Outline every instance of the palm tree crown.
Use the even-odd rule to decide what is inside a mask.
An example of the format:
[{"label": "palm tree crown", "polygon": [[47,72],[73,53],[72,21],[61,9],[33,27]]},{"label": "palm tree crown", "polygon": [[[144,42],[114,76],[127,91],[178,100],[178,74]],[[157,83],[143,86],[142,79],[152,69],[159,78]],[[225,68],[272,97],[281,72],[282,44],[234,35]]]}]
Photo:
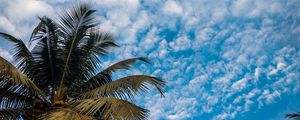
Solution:
[{"label": "palm tree crown", "polygon": [[13,43],[14,43],[14,65],[0,56],[0,119],[63,119],[145,119],[149,111],[127,101],[132,100],[134,95],[147,90],[150,86],[154,86],[163,95],[163,89],[165,82],[159,78],[143,75],[135,75],[129,76],[112,81],[113,72],[119,69],[129,69],[131,65],[139,61],[150,63],[149,59],[142,57],[136,58],[132,58],[118,62],[101,71],[99,67],[101,62],[100,57],[107,55],[111,47],[118,47],[111,35],[100,31],[97,27],[98,24],[96,20],[95,11],[89,6],[85,4],[79,4],[67,10],[59,17],[58,21],[54,21],[47,17],[41,17],[39,23],[33,31],[29,40],[29,46],[34,43],[33,49],[29,50],[23,41],[9,34],[0,32],[0,36]]}]

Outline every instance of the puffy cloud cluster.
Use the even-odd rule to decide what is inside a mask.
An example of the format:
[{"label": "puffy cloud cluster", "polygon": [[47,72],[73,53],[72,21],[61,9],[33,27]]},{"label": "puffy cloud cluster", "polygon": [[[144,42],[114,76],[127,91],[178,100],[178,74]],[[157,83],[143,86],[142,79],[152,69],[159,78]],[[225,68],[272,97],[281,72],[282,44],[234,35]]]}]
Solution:
[{"label": "puffy cloud cluster", "polygon": [[0,12],[1,10],[0,21],[0,30],[4,30],[16,36],[24,38],[28,37],[33,28],[34,28],[33,24],[36,24],[38,20],[37,16],[42,16],[46,15],[49,16],[53,16],[55,13],[54,7],[47,3],[43,1],[20,0],[15,0],[13,1],[2,1],[0,7],[1,5]]},{"label": "puffy cloud cluster", "polygon": [[[300,49],[300,27],[299,23],[300,17],[300,2],[296,0],[238,0],[230,1],[208,0],[204,1],[195,0],[183,1],[168,0],[164,1],[114,0],[95,1],[91,2],[98,11],[101,29],[114,34],[121,47],[114,50],[114,54],[109,56],[109,61],[104,63],[105,67],[113,61],[136,56],[148,56],[154,63],[154,68],[142,65],[138,68],[142,73],[160,76],[168,82],[168,86],[164,99],[154,91],[147,95],[141,97],[137,96],[137,103],[151,110],[151,119],[186,119],[190,118],[217,119],[238,119],[253,109],[256,110],[280,101],[283,95],[288,95],[292,96],[299,93],[300,87]],[[13,2],[1,2],[0,30],[15,34],[19,34],[22,38],[29,34],[36,21],[35,16],[40,15],[55,15],[56,11],[54,6],[65,7],[62,3],[71,3],[71,1],[25,1],[17,0]],[[0,56],[8,56],[8,52],[1,49]],[[132,72],[136,75],[141,73],[137,71]]]}]

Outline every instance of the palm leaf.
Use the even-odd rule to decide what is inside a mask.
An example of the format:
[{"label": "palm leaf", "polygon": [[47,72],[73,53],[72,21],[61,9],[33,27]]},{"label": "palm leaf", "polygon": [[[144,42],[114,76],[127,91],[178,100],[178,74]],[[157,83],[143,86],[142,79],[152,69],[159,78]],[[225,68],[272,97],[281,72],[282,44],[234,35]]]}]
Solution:
[{"label": "palm leaf", "polygon": [[21,116],[22,114],[22,109],[6,108],[8,109],[0,109],[0,119],[5,120],[10,120],[15,119],[15,120]]},{"label": "palm leaf", "polygon": [[108,53],[108,49],[112,47],[117,47],[119,46],[115,43],[114,39],[111,34],[102,32],[100,30],[96,29],[91,29],[91,30],[88,40],[87,38],[87,43],[85,47],[93,53],[99,55],[106,55]]},{"label": "palm leaf", "polygon": [[121,61],[114,64],[105,69],[97,74],[91,78],[85,83],[79,87],[82,90],[80,91],[85,91],[90,90],[103,85],[112,81],[111,76],[111,74],[115,71],[119,69],[129,69],[131,65],[132,65],[138,61],[142,61],[151,64],[150,60],[144,57],[139,57],[137,58],[132,58]]},{"label": "palm leaf", "polygon": [[37,35],[41,30],[43,28],[44,24],[42,21],[44,17],[42,18],[38,18],[41,20],[37,26],[36,26],[32,32],[32,33],[28,42],[29,46],[31,46],[32,42],[37,39],[39,39],[43,37],[43,35]]},{"label": "palm leaf", "polygon": [[18,86],[23,86],[28,89],[33,93],[36,95],[43,95],[42,91],[26,76],[22,73],[10,63],[0,56],[0,78],[2,78],[1,82],[2,80],[5,83]]},{"label": "palm leaf", "polygon": [[28,101],[21,100],[17,98],[11,98],[3,97],[1,98],[0,99],[1,100],[0,103],[1,106],[0,109],[2,109],[17,108],[22,109],[30,105],[30,102]]},{"label": "palm leaf", "polygon": [[139,57],[137,58],[132,58],[121,61],[112,65],[103,71],[103,73],[108,74],[110,74],[116,70],[121,69],[129,69],[131,65],[137,62],[137,61],[141,61],[145,62],[149,64],[151,64],[150,60],[147,58],[143,57]]},{"label": "palm leaf", "polygon": [[32,55],[26,46],[23,41],[8,34],[0,32],[0,36],[11,42],[13,42],[15,44],[15,48],[16,52],[15,51],[14,57],[17,63],[17,68],[18,68],[26,75],[30,78],[34,78],[33,77],[36,73],[35,69],[34,68],[35,62],[32,56]]},{"label": "palm leaf", "polygon": [[286,116],[287,118],[291,118],[296,120],[300,120],[300,112],[295,112],[297,113],[287,114]]},{"label": "palm leaf", "polygon": [[67,108],[60,108],[55,110],[54,110],[44,114],[39,117],[39,119],[44,120],[91,120],[94,118],[90,116],[83,115],[72,110]]},{"label": "palm leaf", "polygon": [[[79,40],[83,37],[85,36],[85,31],[86,33],[89,28],[95,27],[98,23],[96,22],[95,10],[91,9],[91,8],[89,5],[85,4],[81,4],[77,6],[73,6],[73,8],[72,9],[68,9],[60,16],[59,23],[60,27],[62,31],[66,36],[63,37],[69,38],[70,42],[74,42],[73,41],[75,36]],[[76,42],[78,42],[77,40]]]},{"label": "palm leaf", "polygon": [[1,91],[0,96],[0,109],[7,108],[22,108],[27,106],[31,104],[31,103],[34,99],[30,91],[27,90],[29,89],[24,89],[24,87],[19,85],[20,86],[12,86],[3,81],[0,81],[1,85],[0,90]]},{"label": "palm leaf", "polygon": [[148,110],[144,109],[133,104],[127,101],[115,98],[103,97],[105,98],[93,99],[85,99],[80,101],[74,102],[69,103],[68,107],[74,111],[78,112],[82,114],[92,116],[96,114],[98,112],[100,112],[101,115],[100,116],[104,119],[129,119],[140,120],[146,118],[148,113]]},{"label": "palm leaf", "polygon": [[[69,66],[71,61],[76,59],[71,56],[73,51],[76,50],[77,46],[78,46],[85,36],[87,36],[88,29],[95,27],[98,23],[95,22],[95,18],[96,18],[94,14],[95,10],[91,9],[87,4],[81,4],[78,6],[73,6],[75,7],[71,10],[67,10],[61,18],[60,17],[59,24],[60,22],[59,27],[64,35],[63,37],[65,41],[65,54],[66,52],[65,59],[65,63],[60,83],[58,90],[59,95],[63,87],[65,77],[68,76],[69,71],[72,71]],[[78,58],[78,57],[79,56],[75,57]]]},{"label": "palm leaf", "polygon": [[132,98],[134,94],[139,93],[143,91],[143,92],[149,89],[149,85],[155,86],[159,92],[163,95],[163,91],[162,89],[165,84],[166,83],[162,80],[158,78],[144,75],[134,75],[132,76],[124,77],[101,86],[90,91],[86,92],[81,95],[84,98],[91,98],[108,97],[127,98]]},{"label": "palm leaf", "polygon": [[[38,33],[33,34],[32,38],[38,41],[34,47],[32,51],[33,56],[36,61],[36,67],[34,68],[39,70],[39,71],[36,75],[38,79],[37,80],[39,87],[44,91],[52,92],[53,95],[54,89],[51,90],[53,91],[48,91],[49,86],[51,86],[51,88],[56,88],[57,85],[58,87],[59,82],[57,82],[60,77],[62,72],[61,68],[62,68],[64,64],[63,57],[63,51],[59,44],[62,44],[62,40],[59,39],[58,34],[60,34],[56,23],[51,19],[47,17],[42,17],[38,26],[36,27],[34,32],[38,32],[39,35],[35,35]],[[39,37],[42,36],[44,37]]]},{"label": "palm leaf", "polygon": [[29,102],[35,100],[31,97],[29,97],[31,96],[26,93],[28,92],[22,91],[18,91],[18,88],[19,90],[21,86],[3,86],[5,87],[1,87],[0,90],[1,91],[0,96],[0,100],[1,102],[3,98],[16,99],[22,101],[24,101]]},{"label": "palm leaf", "polygon": [[67,79],[66,83],[68,87],[73,88],[73,86],[77,87],[85,82],[83,81],[90,78],[95,74],[97,69],[101,62],[100,60],[100,56],[105,56],[108,52],[109,48],[117,46],[114,42],[114,40],[110,34],[100,32],[100,31],[95,29],[91,29],[90,32],[86,38],[82,40],[82,41],[81,45],[76,48],[72,53],[73,53],[70,57],[75,59],[71,59],[69,69],[71,70],[69,74],[66,78]]}]

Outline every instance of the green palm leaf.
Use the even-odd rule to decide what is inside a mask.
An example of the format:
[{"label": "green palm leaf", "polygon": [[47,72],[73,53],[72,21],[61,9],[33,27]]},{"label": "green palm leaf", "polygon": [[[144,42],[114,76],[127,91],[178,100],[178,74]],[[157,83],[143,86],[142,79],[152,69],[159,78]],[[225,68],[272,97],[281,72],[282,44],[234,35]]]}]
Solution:
[{"label": "green palm leaf", "polygon": [[137,93],[148,90],[150,85],[153,86],[155,86],[159,92],[163,95],[163,89],[162,89],[165,84],[166,83],[162,80],[158,78],[144,75],[132,75],[134,76],[130,76],[118,79],[118,80],[113,81],[94,89],[89,91],[82,94],[81,95],[82,98],[92,98],[107,97],[126,98],[131,98]]},{"label": "green palm leaf", "polygon": [[93,118],[94,117],[83,115],[72,110],[68,108],[58,108],[40,116],[39,119],[44,120],[92,120]]},{"label": "green palm leaf", "polygon": [[14,43],[15,48],[14,48],[16,51],[14,55],[14,57],[17,63],[17,68],[18,68],[26,75],[31,78],[36,74],[36,72],[34,68],[35,64],[35,62],[33,58],[31,53],[26,46],[23,41],[10,35],[9,34],[0,32],[0,36],[4,38],[9,41]]},{"label": "green palm leaf", "polygon": [[[21,102],[21,103],[25,102],[28,103],[34,100],[34,98],[29,96],[31,96],[31,95],[24,91],[19,91],[16,89],[20,89],[21,86],[4,86],[6,87],[1,87],[0,90],[1,91],[0,96],[0,104],[1,102],[5,103],[3,102],[9,103],[7,102],[10,98],[10,100],[13,100],[14,104],[19,104],[16,102]],[[2,104],[2,107],[4,107],[6,106]]]},{"label": "green palm leaf", "polygon": [[287,118],[291,118],[296,120],[300,120],[300,112],[296,112],[296,113],[287,114],[286,116]]},{"label": "green palm leaf", "polygon": [[97,74],[91,78],[85,83],[79,87],[83,92],[86,91],[90,90],[103,85],[112,81],[111,76],[114,71],[121,69],[129,69],[131,65],[132,65],[138,61],[142,61],[151,64],[150,60],[144,57],[139,57],[137,58],[132,58],[121,61],[114,64],[105,69]]},{"label": "green palm leaf", "polygon": [[62,90],[64,82],[65,77],[68,76],[69,71],[73,71],[70,68],[70,64],[74,59],[72,56],[72,52],[76,50],[77,46],[81,44],[80,43],[87,34],[88,30],[96,26],[97,24],[95,21],[95,17],[94,12],[96,11],[92,9],[86,4],[82,4],[78,6],[76,6],[71,10],[67,10],[64,14],[60,19],[59,23],[59,27],[64,35],[65,36],[61,36],[65,39],[66,46],[65,44],[65,54],[66,52],[65,59],[65,63],[58,91],[59,95]]},{"label": "green palm leaf", "polygon": [[52,84],[51,88],[56,87],[57,87],[59,83],[58,80],[61,76],[62,70],[63,64],[64,66],[63,55],[63,49],[58,45],[64,43],[58,37],[60,33],[56,23],[51,19],[47,17],[41,17],[39,25],[35,28],[34,32],[38,32],[34,34],[32,34],[32,40],[33,38],[37,42],[32,51],[33,56],[36,62],[36,64],[35,69],[39,70],[37,74],[35,75],[39,86],[44,91],[51,92],[51,94],[54,94],[54,89],[50,89],[53,91],[49,91],[49,90],[48,86]]},{"label": "green palm leaf", "polygon": [[0,109],[0,119],[5,120],[10,120],[15,119],[15,120],[21,116],[22,115],[22,111],[24,110],[20,109],[8,108],[10,109]]},{"label": "green palm leaf", "polygon": [[148,110],[144,109],[133,104],[127,101],[115,98],[103,97],[104,98],[94,99],[85,99],[80,101],[68,103],[68,107],[74,111],[78,112],[82,114],[92,116],[96,114],[98,112],[100,112],[102,118],[105,119],[133,119],[140,120],[146,118],[147,114],[148,114]]},{"label": "green palm leaf", "polygon": [[2,81],[0,82],[3,84],[0,88],[1,93],[0,94],[0,109],[20,108],[23,108],[29,106],[34,99],[33,97],[34,97],[31,93],[31,92],[26,89],[25,90],[23,86],[12,86]]},{"label": "green palm leaf", "polygon": [[32,33],[28,42],[29,46],[31,46],[31,45],[34,40],[42,38],[44,36],[42,34],[40,35],[37,34],[40,32],[44,25],[44,22],[42,22],[43,18],[38,18],[41,20],[37,26],[36,26],[32,32]]},{"label": "green palm leaf", "polygon": [[10,63],[0,56],[0,78],[2,78],[3,83],[5,83],[19,86],[23,86],[28,89],[32,92],[37,95],[42,95],[43,93],[31,80],[22,73]]},{"label": "green palm leaf", "polygon": [[[74,58],[70,63],[70,68],[71,70],[67,79],[73,81],[66,81],[66,83],[70,88],[77,87],[82,84],[83,84],[85,79],[91,78],[94,74],[95,76],[95,71],[97,70],[100,65],[101,61],[100,60],[100,56],[105,56],[108,52],[109,48],[117,46],[114,42],[114,40],[110,34],[100,32],[100,31],[95,29],[91,29],[89,34],[88,37],[83,40],[81,45],[74,50],[72,55],[70,57]],[[83,77],[78,77],[78,76],[82,76]]]}]

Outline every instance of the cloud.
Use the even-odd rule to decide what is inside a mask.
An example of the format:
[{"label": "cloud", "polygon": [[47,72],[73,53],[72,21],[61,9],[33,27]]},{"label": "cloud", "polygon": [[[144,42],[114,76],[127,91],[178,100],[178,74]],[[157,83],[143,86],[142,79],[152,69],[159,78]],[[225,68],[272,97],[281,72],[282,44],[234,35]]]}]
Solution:
[{"label": "cloud", "polygon": [[8,32],[11,32],[9,33],[15,32],[16,28],[6,17],[2,16],[0,16],[0,28]]},{"label": "cloud", "polygon": [[2,8],[0,9],[2,12],[1,20],[1,24],[5,24],[6,26],[1,25],[0,27],[10,33],[16,36],[21,37],[28,37],[30,32],[33,28],[34,24],[37,24],[38,18],[36,17],[41,16],[53,16],[55,10],[52,6],[43,1],[29,1],[19,0],[16,0],[12,1],[8,1],[4,2],[1,6]]},{"label": "cloud", "polygon": [[162,9],[164,10],[162,10],[165,14],[174,15],[178,15],[182,14],[183,11],[181,6],[176,2],[172,0],[168,0],[170,1],[167,1],[164,5]]},{"label": "cloud", "polygon": [[[113,61],[131,57],[148,56],[154,63],[153,67],[142,65],[136,69],[142,72],[133,71],[132,73],[145,73],[161,77],[167,81],[168,86],[164,99],[155,91],[151,89],[148,95],[138,97],[137,103],[151,110],[149,119],[196,119],[205,117],[207,113],[210,119],[238,119],[250,112],[280,101],[281,97],[298,94],[300,90],[300,83],[299,79],[300,63],[299,39],[300,29],[299,22],[300,16],[298,0],[285,1],[281,0],[256,0],[252,1],[248,0],[222,1],[217,0],[201,1],[197,0],[185,1],[179,1],[169,0],[165,2],[157,1],[119,0],[92,1],[98,10],[99,20],[101,21],[100,28],[104,31],[114,34],[116,39],[121,47],[114,50],[104,65],[109,65]],[[36,16],[43,14],[47,15],[55,13],[55,6],[63,6],[61,2],[45,1],[25,1],[16,0],[14,5],[10,2],[2,2],[0,26],[7,25],[16,27],[1,28],[7,31],[11,31],[16,34],[22,30],[21,38],[30,33],[32,24],[37,22],[31,20]],[[1,56],[7,56],[8,52],[1,51]],[[15,16],[9,15],[7,13],[15,13]]]},{"label": "cloud", "polygon": [[189,49],[191,46],[191,44],[189,38],[185,35],[179,37],[174,41],[170,42],[169,44],[173,49],[176,53],[176,51],[181,51]]},{"label": "cloud", "polygon": [[247,76],[243,77],[242,79],[235,82],[231,85],[232,90],[235,91],[240,91],[246,88],[248,84],[249,77]]},{"label": "cloud", "polygon": [[12,55],[6,50],[0,47],[0,56],[4,58],[9,61],[12,61]]}]

